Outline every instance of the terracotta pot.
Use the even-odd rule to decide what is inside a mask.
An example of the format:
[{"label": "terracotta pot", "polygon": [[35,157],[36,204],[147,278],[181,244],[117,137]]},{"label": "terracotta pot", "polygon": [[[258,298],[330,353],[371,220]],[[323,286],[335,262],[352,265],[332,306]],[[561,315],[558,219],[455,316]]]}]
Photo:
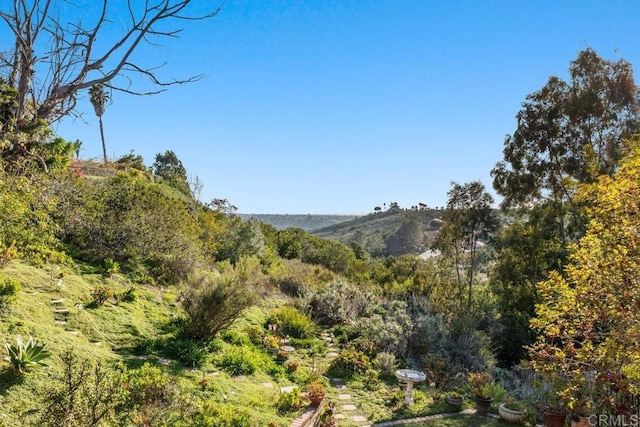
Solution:
[{"label": "terracotta pot", "polygon": [[492,396],[487,399],[484,398],[476,395],[475,397],[476,409],[477,414],[482,415],[486,415],[488,412],[490,407],[493,400]]},{"label": "terracotta pot", "polygon": [[309,399],[312,404],[319,404],[324,400],[324,396],[308,396]]},{"label": "terracotta pot", "polygon": [[558,413],[545,411],[543,414],[545,427],[564,427],[567,415]]}]

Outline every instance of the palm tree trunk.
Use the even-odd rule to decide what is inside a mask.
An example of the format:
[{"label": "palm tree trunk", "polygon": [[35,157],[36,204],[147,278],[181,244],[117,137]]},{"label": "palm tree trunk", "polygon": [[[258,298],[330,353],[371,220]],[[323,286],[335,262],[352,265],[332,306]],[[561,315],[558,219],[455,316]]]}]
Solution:
[{"label": "palm tree trunk", "polygon": [[103,117],[99,116],[99,125],[101,138],[103,153],[103,157],[104,165],[106,165],[108,161],[107,156],[105,140],[103,126],[102,118]]}]

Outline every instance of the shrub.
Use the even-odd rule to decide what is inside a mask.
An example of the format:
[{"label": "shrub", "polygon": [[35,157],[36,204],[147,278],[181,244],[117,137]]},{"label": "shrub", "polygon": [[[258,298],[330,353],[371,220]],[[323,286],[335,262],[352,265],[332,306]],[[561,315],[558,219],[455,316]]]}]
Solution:
[{"label": "shrub", "polygon": [[247,334],[249,341],[255,345],[259,345],[263,343],[263,338],[265,334],[264,329],[258,326],[250,325],[245,328],[245,333]]},{"label": "shrub", "polygon": [[206,359],[208,352],[206,346],[187,337],[178,337],[171,341],[170,341],[167,347],[167,352],[169,357],[179,360],[184,366],[198,367],[202,365]]},{"label": "shrub", "polygon": [[106,258],[108,259],[104,259],[103,264],[102,272],[104,276],[109,278],[113,276],[113,274],[117,273],[120,271],[120,267],[119,263],[110,258]]},{"label": "shrub", "polygon": [[139,368],[128,371],[123,375],[122,382],[127,394],[127,403],[129,407],[152,405],[165,404],[171,401],[172,394],[168,374],[164,372],[158,367],[146,363]]},{"label": "shrub", "polygon": [[17,297],[21,289],[21,285],[17,280],[0,276],[0,312],[5,310]]},{"label": "shrub", "polygon": [[396,359],[395,355],[391,353],[382,352],[377,354],[374,360],[374,366],[384,375],[388,375],[393,372],[395,365]]},{"label": "shrub", "polygon": [[225,404],[213,399],[207,400],[198,400],[190,405],[188,419],[180,414],[176,419],[170,419],[168,424],[161,425],[169,425],[177,427],[197,426],[202,427],[251,427],[251,416],[244,410],[229,404]]},{"label": "shrub", "polygon": [[124,292],[119,296],[119,299],[124,302],[133,302],[139,297],[137,289],[135,286],[132,286]]},{"label": "shrub", "polygon": [[119,371],[104,367],[88,359],[81,359],[69,351],[62,355],[63,369],[62,374],[50,376],[44,387],[37,393],[41,395],[41,410],[37,425],[45,427],[114,425],[116,410],[120,410],[125,398]]},{"label": "shrub", "polygon": [[355,373],[363,373],[370,369],[371,365],[369,357],[363,353],[346,347],[340,354],[331,364],[329,371],[336,374],[338,376],[349,376]]},{"label": "shrub", "polygon": [[95,286],[91,292],[92,302],[95,306],[102,306],[107,299],[113,296],[113,291],[109,287],[105,286]]},{"label": "shrub", "polygon": [[282,307],[272,312],[270,317],[267,322],[270,324],[278,324],[281,332],[294,338],[307,338],[313,336],[315,329],[315,325],[309,318],[292,307]]},{"label": "shrub", "polygon": [[250,341],[248,337],[236,331],[230,330],[226,330],[221,333],[221,338],[223,341],[236,346],[241,346],[248,345]]},{"label": "shrub", "polygon": [[284,413],[297,410],[301,408],[305,404],[305,400],[302,396],[300,389],[296,387],[290,392],[281,393],[277,403],[277,407],[279,412]]},{"label": "shrub", "polygon": [[372,302],[373,296],[360,288],[347,282],[338,280],[321,289],[311,298],[310,304],[312,316],[320,322],[326,325],[332,326],[338,324],[345,324],[358,318]]},{"label": "shrub", "polygon": [[194,337],[204,340],[212,338],[220,331],[231,325],[240,315],[243,310],[253,305],[256,299],[256,295],[254,291],[245,287],[234,276],[226,275],[222,276],[202,275],[189,281],[187,289],[183,295],[182,304],[189,317],[190,323],[188,329]]},{"label": "shrub", "polygon": [[8,246],[0,245],[0,269],[4,269],[9,263],[12,260],[18,256],[17,251],[15,247],[15,240]]},{"label": "shrub", "polygon": [[326,393],[325,388],[323,383],[319,381],[313,381],[306,386],[307,396],[311,399],[323,399]]},{"label": "shrub", "polygon": [[21,374],[26,370],[36,367],[44,367],[48,366],[42,361],[51,356],[51,353],[45,349],[45,344],[34,341],[32,337],[25,343],[19,335],[16,340],[17,342],[15,346],[5,342],[5,347],[9,355],[4,358],[12,365],[12,367],[16,373]]},{"label": "shrub", "polygon": [[249,375],[254,373],[258,368],[260,364],[259,358],[252,352],[243,347],[238,348],[231,348],[225,352],[220,361],[220,367],[232,376],[241,375]]}]

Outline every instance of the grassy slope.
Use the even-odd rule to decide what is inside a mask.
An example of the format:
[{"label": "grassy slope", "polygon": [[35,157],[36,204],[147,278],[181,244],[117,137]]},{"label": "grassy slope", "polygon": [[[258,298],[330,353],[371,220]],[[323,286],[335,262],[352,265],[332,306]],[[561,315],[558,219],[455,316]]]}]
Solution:
[{"label": "grassy slope", "polygon": [[432,223],[433,218],[440,218],[443,211],[437,210],[409,211],[397,210],[388,210],[383,212],[371,214],[348,221],[313,231],[313,234],[323,238],[339,241],[343,243],[348,243],[354,240],[356,233],[360,232],[365,240],[370,237],[377,234],[383,238],[397,231],[402,223],[403,219],[408,217],[417,219],[422,222],[426,234],[427,242],[435,230]]},{"label": "grassy slope", "polygon": [[[0,414],[6,414],[6,425],[18,425],[20,413],[33,408],[35,392],[46,386],[48,374],[56,372],[60,366],[59,355],[68,350],[73,350],[82,356],[104,363],[122,361],[131,366],[137,366],[144,363],[133,355],[134,345],[145,340],[162,337],[167,325],[177,314],[175,291],[148,286],[137,286],[139,297],[133,302],[114,305],[109,303],[97,308],[76,308],[76,304],[87,305],[91,300],[90,291],[97,285],[107,285],[116,292],[123,292],[131,286],[120,275],[108,280],[96,272],[81,266],[66,269],[67,274],[62,278],[62,286],[58,286],[58,274],[63,270],[55,265],[39,268],[15,260],[1,273],[6,277],[15,278],[21,282],[23,290],[7,315],[0,319],[0,343],[9,342],[14,343],[17,336],[31,336],[47,345],[54,356],[46,360],[51,368],[27,372],[19,382],[9,370],[6,362],[0,363]],[[167,369],[184,390],[198,389],[197,382],[205,375],[209,375],[210,387],[216,397],[247,410],[260,426],[275,420],[286,426],[296,414],[279,416],[275,410],[279,387],[291,383],[285,378],[272,378],[261,372],[239,380],[219,371],[209,360],[200,371],[192,372],[173,362]],[[265,306],[253,308],[234,328],[240,329],[249,324],[262,325],[266,317],[266,307],[278,305],[278,301],[266,301]],[[69,314],[55,314],[54,309],[69,308]],[[156,363],[161,354],[149,354],[151,363]],[[67,320],[67,325],[55,324],[53,320]],[[274,388],[266,388],[262,383],[273,382]],[[230,345],[220,342],[220,352]],[[64,299],[63,304],[52,304],[56,299]]]}]

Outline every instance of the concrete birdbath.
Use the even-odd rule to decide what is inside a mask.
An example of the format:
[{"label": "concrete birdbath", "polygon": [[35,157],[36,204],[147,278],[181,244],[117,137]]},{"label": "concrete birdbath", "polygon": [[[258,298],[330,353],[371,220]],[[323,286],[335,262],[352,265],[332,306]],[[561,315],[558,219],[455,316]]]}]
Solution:
[{"label": "concrete birdbath", "polygon": [[407,394],[404,400],[404,405],[411,405],[413,402],[413,384],[415,383],[424,382],[426,379],[426,373],[407,369],[400,369],[395,372],[396,377],[400,383],[406,383],[406,390]]}]

